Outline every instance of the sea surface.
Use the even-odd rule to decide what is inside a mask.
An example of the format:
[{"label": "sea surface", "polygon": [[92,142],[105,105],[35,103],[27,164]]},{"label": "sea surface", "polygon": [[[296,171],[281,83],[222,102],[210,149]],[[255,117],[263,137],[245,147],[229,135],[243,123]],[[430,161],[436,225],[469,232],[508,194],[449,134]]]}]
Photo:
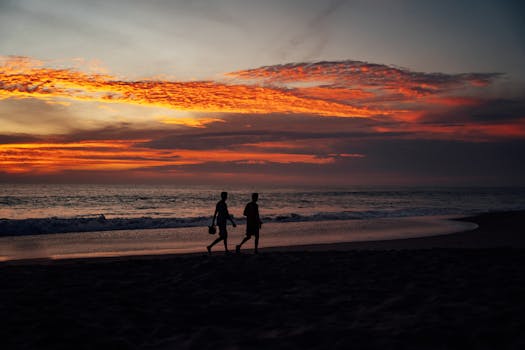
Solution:
[{"label": "sea surface", "polygon": [[316,222],[339,220],[361,220],[431,216],[461,216],[494,211],[525,209],[525,188],[433,187],[381,187],[311,188],[258,188],[156,185],[84,185],[0,184],[0,236],[25,235],[74,232],[192,227],[208,226],[221,191],[229,191],[228,206],[238,223],[243,223],[242,212],[253,191],[260,192],[259,203],[261,215],[265,223]]}]

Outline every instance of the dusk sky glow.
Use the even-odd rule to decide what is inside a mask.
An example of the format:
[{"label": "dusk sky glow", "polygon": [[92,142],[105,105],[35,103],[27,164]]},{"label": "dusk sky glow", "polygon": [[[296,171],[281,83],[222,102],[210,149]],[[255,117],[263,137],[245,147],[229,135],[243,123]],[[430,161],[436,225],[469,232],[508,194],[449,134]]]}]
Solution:
[{"label": "dusk sky glow", "polygon": [[74,1],[0,0],[0,182],[153,182],[191,184],[238,183],[242,184],[383,185],[525,185],[525,7],[518,1],[341,1],[231,1]]}]

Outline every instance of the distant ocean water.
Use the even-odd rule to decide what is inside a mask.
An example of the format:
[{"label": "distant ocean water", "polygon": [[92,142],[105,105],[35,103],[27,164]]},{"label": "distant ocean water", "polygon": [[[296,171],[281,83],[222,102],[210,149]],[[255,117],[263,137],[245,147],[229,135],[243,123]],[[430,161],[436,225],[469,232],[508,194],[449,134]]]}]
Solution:
[{"label": "distant ocean water", "polygon": [[[204,226],[209,224],[221,191],[229,191],[228,205],[231,213],[242,223],[242,211],[254,188],[184,187],[161,185],[157,186],[151,185],[24,185],[0,184],[0,235],[10,235],[155,228]],[[289,222],[386,218],[444,215],[468,215],[484,212],[525,209],[525,188],[478,188],[368,187],[350,187],[323,189],[291,188],[261,188],[256,190],[260,193],[259,205],[264,222]]]}]

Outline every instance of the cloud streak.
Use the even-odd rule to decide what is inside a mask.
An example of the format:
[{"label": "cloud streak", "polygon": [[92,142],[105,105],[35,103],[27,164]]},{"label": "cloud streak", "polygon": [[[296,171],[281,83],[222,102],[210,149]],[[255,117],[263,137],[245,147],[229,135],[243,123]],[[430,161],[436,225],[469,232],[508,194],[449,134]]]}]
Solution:
[{"label": "cloud streak", "polygon": [[[397,96],[399,100],[406,100],[431,95],[446,93],[463,88],[472,87],[484,87],[503,75],[499,73],[471,73],[453,74],[414,72],[407,69],[386,65],[369,63],[360,61],[347,60],[345,61],[326,61],[311,63],[296,63],[268,66],[228,73],[228,76],[247,81],[255,81],[272,86],[305,83],[310,83],[320,88],[329,89],[323,92],[324,94],[332,89],[335,95],[342,92],[349,92],[348,97],[369,99],[374,96],[382,99]],[[300,93],[304,88],[297,88]]]},{"label": "cloud streak", "polygon": [[109,75],[97,74],[88,74],[70,69],[45,68],[25,58],[12,58],[5,60],[0,70],[0,98],[31,97],[45,99],[50,99],[58,97],[76,100],[126,103],[169,108],[177,110],[202,112],[266,114],[273,113],[310,113],[325,116],[352,117],[364,117],[379,113],[366,107],[359,107],[332,101],[296,95],[287,89],[283,89],[251,85],[229,84],[211,81],[179,82],[156,80],[129,81],[119,80]]},{"label": "cloud streak", "polygon": [[[42,174],[55,173],[72,170],[101,170],[108,171],[143,169],[158,167],[169,167],[185,165],[193,165],[211,162],[230,162],[242,164],[326,164],[333,163],[337,157],[344,156],[337,154],[321,155],[299,152],[293,147],[278,147],[272,150],[268,149],[268,145],[261,144],[234,150],[226,149],[215,150],[211,152],[206,150],[176,148],[166,149],[157,149],[145,147],[148,140],[95,140],[91,141],[43,143],[45,142],[0,144],[0,158],[2,166],[2,172],[11,174],[24,173]],[[343,155],[349,157],[359,157],[362,155]]]},{"label": "cloud streak", "polygon": [[[220,113],[259,114],[279,113],[284,114],[306,114],[342,117],[369,117],[377,115],[402,115],[406,110],[391,103],[426,103],[422,98],[438,96],[462,89],[486,86],[502,75],[495,73],[476,73],[454,74],[413,72],[406,69],[357,61],[346,61],[284,64],[227,73],[225,82],[215,81],[176,81],[154,80],[127,81],[105,74],[90,74],[71,69],[45,68],[43,63],[23,57],[10,57],[3,59],[0,69],[0,98],[19,98],[32,97],[50,101],[57,98],[64,98],[83,101],[95,101],[134,104],[167,108],[184,111]],[[449,100],[434,98],[427,104],[449,103]]]}]

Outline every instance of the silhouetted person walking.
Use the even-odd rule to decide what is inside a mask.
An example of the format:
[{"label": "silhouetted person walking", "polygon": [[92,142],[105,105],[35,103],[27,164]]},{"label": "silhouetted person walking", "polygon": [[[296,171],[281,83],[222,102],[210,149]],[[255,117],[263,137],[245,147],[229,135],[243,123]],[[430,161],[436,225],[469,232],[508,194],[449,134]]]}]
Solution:
[{"label": "silhouetted person walking", "polygon": [[243,244],[247,241],[253,236],[255,236],[255,247],[254,251],[257,255],[258,251],[259,231],[262,226],[262,222],[260,219],[259,211],[257,202],[258,198],[258,193],[252,193],[252,201],[246,205],[243,215],[247,217],[246,235],[239,245],[236,246],[236,252],[239,253],[241,248]]},{"label": "silhouetted person walking", "polygon": [[228,196],[228,192],[221,192],[221,200],[217,203],[212,222],[212,226],[215,226],[215,221],[217,218],[217,225],[219,228],[219,237],[208,246],[207,245],[207,250],[210,255],[211,253],[211,248],[222,240],[224,243],[225,250],[228,254],[227,239],[228,234],[226,226],[227,226],[227,221],[230,220],[233,226],[236,227],[236,225],[228,211],[226,201]]}]

